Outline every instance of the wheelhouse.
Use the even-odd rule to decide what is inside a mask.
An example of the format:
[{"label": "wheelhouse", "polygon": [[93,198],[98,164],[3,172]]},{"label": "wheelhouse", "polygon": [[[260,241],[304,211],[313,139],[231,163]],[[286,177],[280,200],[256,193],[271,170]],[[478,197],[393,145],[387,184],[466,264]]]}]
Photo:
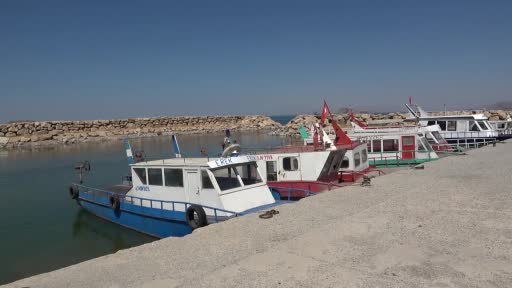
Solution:
[{"label": "wheelhouse", "polygon": [[369,164],[378,166],[399,165],[405,165],[416,164],[438,159],[439,158],[426,138],[420,133],[397,132],[379,133],[355,132],[347,135],[353,139],[366,143],[368,148]]},{"label": "wheelhouse", "polygon": [[[241,212],[259,206],[274,203],[274,200],[259,171],[257,163],[244,156],[228,158],[221,158],[210,161],[205,158],[179,158],[135,163],[131,165],[133,187],[126,195],[137,197],[163,201],[177,201],[213,207],[236,212]],[[150,205],[149,202],[141,205]]]}]

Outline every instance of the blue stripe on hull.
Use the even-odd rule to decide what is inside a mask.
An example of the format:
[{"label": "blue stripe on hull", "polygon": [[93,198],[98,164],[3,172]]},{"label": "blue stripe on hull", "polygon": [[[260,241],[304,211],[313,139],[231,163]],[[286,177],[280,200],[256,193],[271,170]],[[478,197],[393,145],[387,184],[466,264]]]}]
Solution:
[{"label": "blue stripe on hull", "polygon": [[93,214],[102,218],[123,226],[154,237],[161,238],[172,236],[179,237],[192,233],[190,226],[186,223],[185,212],[165,210],[156,208],[143,207],[124,202],[121,202],[119,211],[114,211],[111,207],[107,197],[94,196],[80,191],[78,201],[79,205]]}]

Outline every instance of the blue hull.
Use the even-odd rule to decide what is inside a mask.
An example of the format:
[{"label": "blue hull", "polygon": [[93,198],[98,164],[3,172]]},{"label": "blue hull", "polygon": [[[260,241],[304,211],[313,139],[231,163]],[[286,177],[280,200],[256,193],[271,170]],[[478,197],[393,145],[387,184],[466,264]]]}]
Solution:
[{"label": "blue hull", "polygon": [[191,233],[192,229],[186,222],[186,217],[185,212],[166,210],[139,206],[124,202],[120,202],[120,208],[117,212],[111,208],[108,197],[100,196],[96,196],[80,191],[77,201],[79,205],[96,216],[123,226],[154,237],[163,238],[172,236],[177,237],[184,236]]}]

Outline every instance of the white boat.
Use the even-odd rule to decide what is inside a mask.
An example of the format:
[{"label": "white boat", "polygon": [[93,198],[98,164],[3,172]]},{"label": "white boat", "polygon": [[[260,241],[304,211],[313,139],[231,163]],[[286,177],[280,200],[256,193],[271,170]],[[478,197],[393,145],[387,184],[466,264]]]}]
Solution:
[{"label": "white boat", "polygon": [[449,152],[454,151],[454,148],[445,140],[441,134],[442,131],[439,125],[421,126],[413,125],[415,126],[400,125],[402,126],[386,126],[380,127],[368,126],[363,122],[356,120],[354,114],[350,112],[352,130],[348,130],[349,135],[354,134],[361,133],[372,134],[377,135],[389,133],[400,133],[417,134],[421,137],[425,137],[431,146],[434,151],[439,152]]},{"label": "white boat", "polygon": [[512,118],[508,115],[506,120],[501,120],[489,121],[490,125],[498,132],[500,140],[501,139],[507,139],[512,138]]},{"label": "white boat", "polygon": [[[254,157],[244,156],[221,158],[175,158],[151,161],[134,161],[130,145],[126,142],[127,153],[130,163],[131,176],[126,178],[125,184],[102,189],[98,189],[78,184],[71,184],[69,191],[70,195],[81,207],[102,218],[155,237],[182,236],[197,228],[271,205],[275,205],[276,202],[265,180],[261,175]],[[82,164],[79,171],[88,170]]]},{"label": "white boat", "polygon": [[489,144],[501,139],[499,133],[493,128],[484,114],[448,115],[431,115],[424,111],[419,105],[405,104],[410,114],[406,121],[412,121],[416,122],[421,126],[439,125],[441,129],[440,135],[449,143],[468,148],[473,148]]}]

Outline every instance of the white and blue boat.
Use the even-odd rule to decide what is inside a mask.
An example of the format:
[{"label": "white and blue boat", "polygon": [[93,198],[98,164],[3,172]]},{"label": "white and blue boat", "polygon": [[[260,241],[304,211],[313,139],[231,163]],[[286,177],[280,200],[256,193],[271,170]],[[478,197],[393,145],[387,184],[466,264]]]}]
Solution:
[{"label": "white and blue boat", "polygon": [[[126,142],[128,159],[129,157],[131,175],[126,177],[121,185],[116,185],[103,189],[98,189],[75,183],[69,187],[70,196],[84,209],[102,218],[126,227],[158,238],[187,235],[194,229],[241,215],[277,205],[276,201],[264,178],[260,173],[254,157],[243,156],[220,158],[177,158],[149,161],[134,161],[129,143]],[[79,169],[88,171],[88,165],[80,165]],[[175,140],[175,154],[180,155],[177,144]]]}]

